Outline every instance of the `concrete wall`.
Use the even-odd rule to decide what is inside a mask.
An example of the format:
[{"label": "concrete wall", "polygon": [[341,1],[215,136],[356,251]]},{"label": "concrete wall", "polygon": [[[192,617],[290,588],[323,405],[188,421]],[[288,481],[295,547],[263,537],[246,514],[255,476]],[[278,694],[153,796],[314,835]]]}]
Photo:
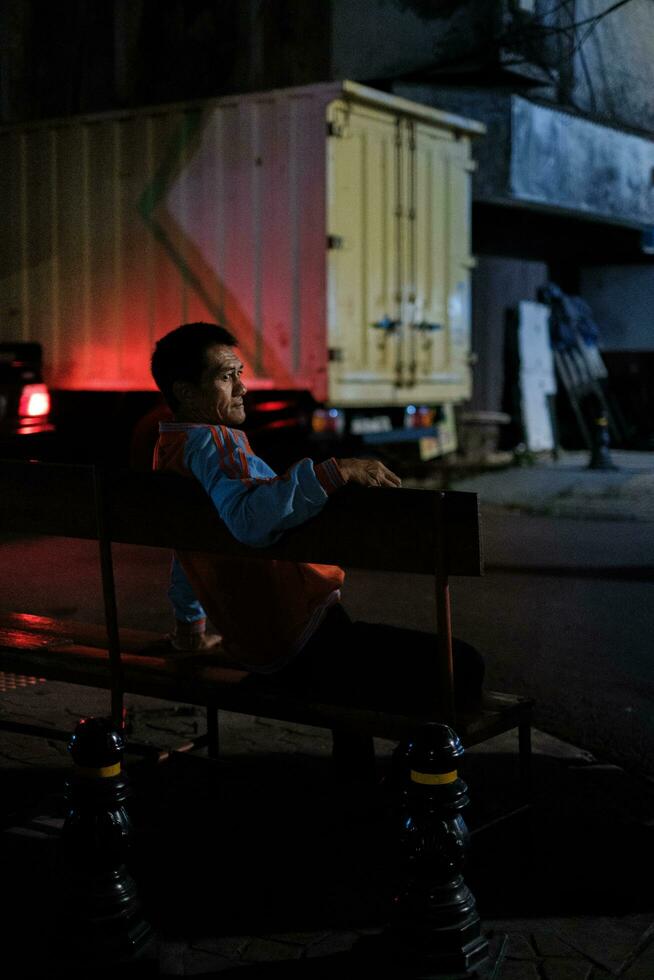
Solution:
[{"label": "concrete wall", "polygon": [[631,266],[608,265],[591,267],[581,271],[581,293],[590,305],[600,331],[600,348],[607,350],[651,351],[654,347],[654,266],[647,265]]},{"label": "concrete wall", "polygon": [[[501,12],[510,5],[490,2],[432,2],[417,0],[332,0],[332,40],[331,71],[333,77],[390,78],[427,69],[450,83],[470,72],[495,72],[495,88],[519,91],[530,73],[537,94],[592,115],[605,122],[654,133],[654,4],[649,0],[633,0],[595,22],[594,18],[613,5],[607,0],[570,0],[564,5],[558,0],[540,0],[535,4],[541,24],[552,28],[538,32],[524,20],[509,21]],[[514,74],[501,79],[500,66]]]},{"label": "concrete wall", "polygon": [[[633,0],[607,16],[589,34],[574,59],[574,102],[582,110],[596,114],[615,124],[628,126],[654,133],[654,4],[649,0]],[[597,0],[576,0],[576,21],[585,20],[611,4],[598,4]],[[579,29],[579,40],[592,24]]]},{"label": "concrete wall", "polygon": [[641,227],[654,224],[654,141],[648,137],[602,124],[551,104],[535,101],[492,88],[434,85],[411,82],[393,83],[393,91],[400,96],[439,108],[448,109],[486,124],[487,135],[473,141],[473,154],[478,166],[473,178],[474,200],[546,208],[562,214],[580,214],[594,219]]},{"label": "concrete wall", "polygon": [[477,265],[472,274],[472,325],[471,348],[476,356],[476,362],[473,366],[473,393],[469,407],[476,410],[499,411],[503,410],[504,378],[504,346],[508,311],[517,307],[521,300],[536,300],[538,289],[548,281],[548,270],[545,263],[497,256],[480,256]]},{"label": "concrete wall", "polygon": [[406,72],[416,72],[443,63],[458,63],[472,56],[479,44],[479,39],[493,33],[497,4],[483,0],[441,0],[435,3],[428,0],[331,0],[332,16],[331,51],[331,73],[333,78],[349,78],[358,79],[391,78]]}]

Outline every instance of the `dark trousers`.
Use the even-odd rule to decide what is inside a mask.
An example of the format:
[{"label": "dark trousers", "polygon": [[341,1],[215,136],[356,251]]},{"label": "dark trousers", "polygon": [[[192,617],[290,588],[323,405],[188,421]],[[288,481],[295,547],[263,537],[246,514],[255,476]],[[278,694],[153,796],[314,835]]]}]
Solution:
[{"label": "dark trousers", "polygon": [[[321,625],[295,659],[275,676],[283,678],[284,682],[316,696],[328,697],[332,695],[342,701],[399,709],[406,706],[409,710],[431,712],[437,702],[439,679],[437,667],[437,636],[433,634],[381,624],[352,621],[339,602],[328,611]],[[480,702],[485,663],[478,651],[467,643],[453,639],[453,662],[456,706],[461,710],[473,710]]]}]

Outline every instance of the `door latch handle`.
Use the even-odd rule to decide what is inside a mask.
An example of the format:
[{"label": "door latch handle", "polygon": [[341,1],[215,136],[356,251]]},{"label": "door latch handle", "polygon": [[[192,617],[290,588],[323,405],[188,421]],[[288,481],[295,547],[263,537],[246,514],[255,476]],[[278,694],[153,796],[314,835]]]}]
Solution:
[{"label": "door latch handle", "polygon": [[372,323],[371,327],[382,330],[389,333],[394,331],[400,326],[401,322],[400,320],[393,320],[385,314],[380,320]]}]

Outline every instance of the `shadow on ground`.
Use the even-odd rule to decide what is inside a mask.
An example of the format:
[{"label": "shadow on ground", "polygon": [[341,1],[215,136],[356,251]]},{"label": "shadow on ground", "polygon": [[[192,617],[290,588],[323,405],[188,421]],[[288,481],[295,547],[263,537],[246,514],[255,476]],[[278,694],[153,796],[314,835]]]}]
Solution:
[{"label": "shadow on ground", "polygon": [[[388,916],[396,873],[394,845],[398,823],[386,787],[336,779],[329,759],[270,754],[213,762],[183,755],[157,768],[133,767],[131,810],[136,831],[132,866],[147,916],[160,936],[193,942],[193,937],[259,936],[380,927]],[[646,863],[652,856],[652,826],[645,821],[644,802],[618,769],[537,755],[533,763],[537,803],[528,821],[513,820],[474,835],[467,876],[483,918],[580,915],[617,915],[654,909]],[[61,908],[62,889],[56,873],[56,820],[65,814],[62,796],[52,785],[64,776],[63,772],[36,769],[2,772],[4,810],[13,812],[14,831],[3,834],[0,868],[10,908],[5,919],[5,933],[28,949],[38,934],[42,956],[55,929],[74,930]],[[469,753],[465,773],[473,800],[467,820],[473,829],[511,803],[516,784],[512,758],[506,754]],[[339,972],[339,956],[309,966],[303,961],[303,976],[332,976]],[[301,967],[288,963],[249,966],[256,974],[292,976]],[[35,818],[51,830],[36,837],[15,832],[15,827],[33,827]]]},{"label": "shadow on ground", "polygon": [[[147,903],[156,900],[158,922],[168,929],[184,921],[234,933],[335,928],[378,924],[386,918],[395,880],[394,849],[399,818],[384,787],[334,780],[330,761],[270,755],[222,767],[223,779],[218,783],[199,760],[183,759],[173,778],[160,778],[135,800],[134,812],[141,836],[139,875]],[[636,873],[652,850],[652,829],[645,822],[644,801],[634,798],[633,785],[618,768],[580,764],[536,755],[534,765],[537,805],[528,820],[515,819],[474,835],[467,876],[483,915],[530,915],[620,914],[654,907],[649,881]],[[466,816],[472,830],[516,802],[515,771],[507,754],[468,756],[465,774],[473,801]],[[149,806],[154,792],[160,795],[156,810]],[[203,893],[205,883],[212,890],[210,904]]]}]

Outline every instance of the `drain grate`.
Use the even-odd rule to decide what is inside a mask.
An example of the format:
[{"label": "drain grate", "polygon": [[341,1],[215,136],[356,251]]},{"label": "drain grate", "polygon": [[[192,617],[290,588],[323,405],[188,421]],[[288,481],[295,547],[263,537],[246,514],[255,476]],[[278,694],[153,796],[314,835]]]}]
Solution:
[{"label": "drain grate", "polygon": [[18,674],[4,672],[0,672],[0,694],[44,683],[46,679],[37,677]]}]

